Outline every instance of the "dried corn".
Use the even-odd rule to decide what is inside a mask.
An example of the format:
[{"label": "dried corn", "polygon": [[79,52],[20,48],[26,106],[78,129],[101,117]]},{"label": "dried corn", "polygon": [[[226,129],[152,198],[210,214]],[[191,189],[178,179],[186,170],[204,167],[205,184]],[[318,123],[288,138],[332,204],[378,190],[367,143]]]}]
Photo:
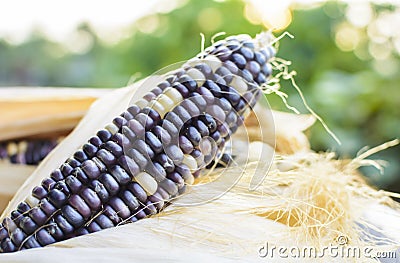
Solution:
[{"label": "dried corn", "polygon": [[184,64],[181,68],[166,75],[163,81],[94,136],[39,185],[34,188],[31,195],[14,210],[0,225],[0,252],[8,252],[44,246],[70,238],[126,223],[136,221],[160,211],[166,206],[170,199],[185,191],[186,185],[192,184],[198,173],[219,155],[224,164],[230,163],[230,157],[221,152],[229,138],[243,122],[245,116],[261,95],[259,85],[264,84],[271,73],[271,68],[267,61],[274,55],[273,47],[263,45],[247,36],[242,35],[221,40],[217,42],[193,59]]}]

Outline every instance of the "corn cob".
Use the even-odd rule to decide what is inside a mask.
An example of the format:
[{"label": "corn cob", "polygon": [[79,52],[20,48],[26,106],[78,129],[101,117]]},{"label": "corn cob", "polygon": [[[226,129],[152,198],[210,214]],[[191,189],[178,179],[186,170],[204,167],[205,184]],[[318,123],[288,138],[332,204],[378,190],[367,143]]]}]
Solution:
[{"label": "corn cob", "polygon": [[58,139],[35,139],[33,140],[29,140],[9,141],[0,143],[0,160],[7,160],[14,164],[19,164],[36,165],[40,163],[50,152],[58,143]]},{"label": "corn cob", "polygon": [[269,45],[262,46],[258,40],[254,40],[244,34],[216,42],[197,56],[187,62],[179,69],[168,73],[160,83],[124,112],[115,118],[112,123],[100,130],[38,186],[34,187],[31,196],[27,197],[0,225],[0,252],[10,252],[44,246],[63,240],[138,220],[157,213],[165,207],[171,199],[184,192],[187,185],[191,185],[200,172],[220,155],[223,164],[229,164],[230,156],[223,153],[224,145],[241,124],[261,95],[259,86],[265,83],[273,71],[268,61],[274,56],[275,50]]}]

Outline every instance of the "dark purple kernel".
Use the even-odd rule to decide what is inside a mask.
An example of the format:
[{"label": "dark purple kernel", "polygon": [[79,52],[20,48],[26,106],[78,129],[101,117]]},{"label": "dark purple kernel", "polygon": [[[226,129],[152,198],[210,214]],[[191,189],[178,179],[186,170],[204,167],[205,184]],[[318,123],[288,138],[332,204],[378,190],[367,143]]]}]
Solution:
[{"label": "dark purple kernel", "polygon": [[47,191],[48,191],[53,188],[55,183],[56,183],[53,179],[49,178],[44,178],[41,184]]},{"label": "dark purple kernel", "polygon": [[261,69],[261,71],[265,76],[269,76],[272,75],[272,66],[269,64],[264,64]]},{"label": "dark purple kernel", "polygon": [[144,189],[137,183],[133,182],[127,186],[127,190],[129,190],[140,202],[144,203],[147,199],[147,195]]},{"label": "dark purple kernel", "polygon": [[44,198],[47,194],[47,192],[45,188],[41,186],[37,186],[35,187],[34,187],[32,191],[32,195],[37,198],[40,199]]},{"label": "dark purple kernel", "polygon": [[73,156],[74,156],[75,159],[82,163],[83,162],[87,160],[88,158],[84,151],[81,149],[80,149],[76,151]]},{"label": "dark purple kernel", "polygon": [[157,97],[154,93],[150,91],[151,92],[147,92],[143,97],[146,101],[150,102],[150,101],[155,99]]},{"label": "dark purple kernel", "polygon": [[218,105],[226,114],[231,111],[232,107],[230,103],[225,97],[219,99],[217,105],[218,103]]},{"label": "dark purple kernel", "polygon": [[110,170],[111,175],[113,176],[117,183],[121,185],[125,185],[129,182],[130,182],[132,178],[121,166],[117,165],[114,165]]},{"label": "dark purple kernel", "polygon": [[241,97],[240,96],[234,88],[228,87],[224,94],[224,97],[227,98],[231,105],[233,106],[237,105],[240,100]]},{"label": "dark purple kernel", "polygon": [[170,159],[175,163],[173,164],[180,164],[184,158],[182,150],[176,145],[174,144],[170,144],[165,150],[165,152]]},{"label": "dark purple kernel", "polygon": [[20,228],[28,235],[32,234],[33,232],[37,230],[38,226],[37,225],[31,218],[26,216],[27,217],[23,217],[19,223]]},{"label": "dark purple kernel", "polygon": [[239,69],[244,69],[244,68],[246,64],[246,59],[241,54],[235,53],[233,54],[232,54],[231,58],[232,62],[233,62],[237,65]]},{"label": "dark purple kernel", "polygon": [[141,108],[136,105],[134,105],[130,106],[127,110],[127,112],[128,112],[133,116],[137,115],[139,113],[140,109]]},{"label": "dark purple kernel", "polygon": [[118,116],[113,119],[113,124],[115,124],[120,130],[122,126],[126,126],[127,124],[127,120],[124,118],[120,116]]},{"label": "dark purple kernel", "polygon": [[155,153],[159,153],[163,150],[163,146],[160,140],[151,132],[146,132],[145,137],[145,141]]},{"label": "dark purple kernel", "polygon": [[184,131],[184,136],[186,136],[189,141],[190,139],[190,141],[194,146],[198,146],[201,140],[201,135],[195,127],[191,126]]},{"label": "dark purple kernel", "polygon": [[211,136],[217,145],[218,144],[221,142],[222,138],[220,133],[218,132],[220,131],[215,131],[215,132],[211,134]]},{"label": "dark purple kernel", "polygon": [[59,208],[63,206],[67,201],[68,197],[61,191],[57,189],[53,189],[49,191],[48,196],[49,201],[57,208]]},{"label": "dark purple kernel", "polygon": [[120,116],[124,118],[124,119],[128,121],[134,118],[134,117],[130,112],[126,111],[124,112],[120,115]]},{"label": "dark purple kernel", "polygon": [[179,173],[174,171],[174,172],[169,173],[167,176],[167,178],[171,180],[176,184],[177,184],[178,188],[179,188],[183,187],[184,183],[184,179],[182,177]]},{"label": "dark purple kernel", "polygon": [[135,162],[135,161],[127,156],[123,155],[124,156],[119,157],[118,162],[126,172],[133,176],[139,173],[140,171],[139,167]]},{"label": "dark purple kernel", "polygon": [[90,186],[101,200],[103,204],[104,203],[107,202],[109,198],[110,197],[108,192],[107,191],[107,190],[103,184],[97,180],[95,180],[91,182]]},{"label": "dark purple kernel", "polygon": [[217,69],[216,74],[217,74],[224,78],[224,80],[228,83],[230,83],[232,81],[233,75],[226,67],[222,66]]},{"label": "dark purple kernel", "polygon": [[138,151],[138,150],[134,149],[132,149],[127,152],[128,157],[132,158],[134,162],[138,165],[141,170],[143,170],[147,164],[148,162],[148,158]]},{"label": "dark purple kernel", "polygon": [[215,54],[221,61],[225,61],[229,59],[232,53],[230,49],[225,46],[221,46],[217,48],[216,48],[214,52],[212,53]]},{"label": "dark purple kernel", "polygon": [[155,126],[152,130],[153,134],[160,140],[163,145],[168,145],[171,141],[171,137],[169,133],[163,127],[159,126]]},{"label": "dark purple kernel", "polygon": [[201,120],[208,128],[210,133],[213,133],[217,128],[217,124],[214,118],[210,115],[206,113],[200,116],[199,115],[199,120]]},{"label": "dark purple kernel", "polygon": [[96,156],[108,167],[116,163],[116,157],[108,151],[104,149],[100,149],[97,153]]},{"label": "dark purple kernel", "polygon": [[1,247],[0,251],[5,252],[13,252],[17,250],[18,249],[13,243],[10,238],[4,238],[6,239],[2,239],[1,243]]},{"label": "dark purple kernel", "polygon": [[97,222],[101,229],[105,229],[109,228],[114,227],[114,225],[112,221],[106,216],[104,214],[100,214],[95,220]]},{"label": "dark purple kernel", "polygon": [[31,217],[33,221],[39,225],[43,225],[47,220],[48,218],[46,214],[38,207],[34,207],[29,213],[30,218]]},{"label": "dark purple kernel", "polygon": [[141,124],[141,126],[145,127],[146,130],[150,130],[152,128],[156,125],[156,122],[148,115],[144,113],[140,113],[136,116],[136,120]]},{"label": "dark purple kernel", "polygon": [[191,119],[193,117],[190,114],[183,106],[179,105],[180,106],[175,107],[173,111],[182,121],[184,123]]},{"label": "dark purple kernel", "polygon": [[41,246],[34,237],[35,236],[32,236],[30,237],[24,241],[24,247],[29,249],[32,248],[36,248],[41,247]]},{"label": "dark purple kernel", "polygon": [[247,104],[244,99],[240,99],[240,100],[236,106],[233,108],[239,113],[241,113],[243,109],[245,109],[247,105]]},{"label": "dark purple kernel", "polygon": [[131,211],[135,211],[139,206],[139,203],[137,199],[129,190],[124,190],[120,196],[123,201],[128,207]]},{"label": "dark purple kernel", "polygon": [[189,91],[190,92],[192,92],[196,90],[197,88],[197,84],[196,80],[192,79],[191,77],[187,75],[182,75],[178,80],[178,82],[183,84]]},{"label": "dark purple kernel", "polygon": [[73,168],[79,167],[81,164],[81,162],[80,162],[74,158],[72,157],[70,158],[68,158],[66,162]]},{"label": "dark purple kernel", "polygon": [[160,82],[157,86],[162,90],[164,90],[168,87],[170,87],[170,83],[167,81],[164,81]]},{"label": "dark purple kernel", "polygon": [[79,214],[83,216],[83,217],[86,221],[91,215],[91,210],[90,208],[82,198],[78,195],[72,195],[69,200],[69,204],[75,209],[79,212]]},{"label": "dark purple kernel", "polygon": [[248,83],[245,83],[249,85],[249,83],[253,82],[253,77],[249,70],[245,69],[243,69],[241,73],[241,75],[246,82]]},{"label": "dark purple kernel", "polygon": [[123,154],[123,150],[121,146],[116,143],[112,141],[109,141],[104,144],[103,144],[102,148],[103,148],[107,150],[116,157],[118,157],[122,155]]},{"label": "dark purple kernel", "polygon": [[55,218],[55,221],[58,226],[63,233],[68,235],[74,231],[74,227],[61,215],[57,215]]},{"label": "dark purple kernel", "polygon": [[158,182],[159,182],[165,179],[166,175],[166,171],[165,170],[160,163],[156,162],[152,163],[149,163],[148,167],[147,165],[146,171]]},{"label": "dark purple kernel", "polygon": [[109,141],[112,135],[109,130],[104,129],[102,129],[98,131],[96,135],[100,138],[103,143],[108,141],[108,139]]},{"label": "dark purple kernel", "polygon": [[[170,121],[166,119],[163,119],[161,125],[161,127],[165,129],[168,133],[169,135],[173,134],[172,135],[178,134],[179,131],[177,127]],[[173,139],[172,136],[171,139]]]},{"label": "dark purple kernel", "polygon": [[77,228],[83,225],[85,221],[82,215],[70,205],[66,205],[61,209],[63,215],[68,222],[76,228]]},{"label": "dark purple kernel", "polygon": [[145,204],[144,210],[147,215],[153,215],[157,214],[157,210],[156,208],[150,200],[148,200]]},{"label": "dark purple kernel", "polygon": [[81,236],[84,235],[89,234],[89,231],[85,228],[78,228],[80,229],[76,230],[74,234],[77,236]]},{"label": "dark purple kernel", "polygon": [[207,88],[203,86],[198,89],[198,90],[200,97],[201,95],[204,100],[205,100],[207,104],[212,104],[214,100],[214,96],[212,92]]},{"label": "dark purple kernel", "polygon": [[100,199],[96,193],[96,192],[89,188],[85,188],[80,194],[80,196],[91,209],[92,211],[96,211],[101,208],[101,206],[102,204]]},{"label": "dark purple kernel", "polygon": [[[24,213],[30,210],[32,208],[25,202],[20,202],[18,205],[17,209],[20,213]],[[0,230],[1,228],[1,223],[0,225]]]},{"label": "dark purple kernel", "polygon": [[53,215],[53,213],[57,210],[56,207],[55,207],[46,199],[42,199],[39,204],[39,206],[46,215],[49,216]]},{"label": "dark purple kernel", "polygon": [[190,99],[186,99],[181,102],[181,106],[188,111],[191,117],[196,117],[200,115],[200,111],[196,104]]},{"label": "dark purple kernel", "polygon": [[210,80],[206,80],[204,84],[204,88],[205,87],[210,90],[213,95],[213,96],[218,97],[222,96],[221,95],[221,88],[214,82]]},{"label": "dark purple kernel", "polygon": [[258,63],[254,61],[251,61],[246,64],[246,69],[252,74],[253,78],[256,78],[259,73],[260,73],[260,69],[261,69],[259,64]]},{"label": "dark purple kernel", "polygon": [[80,180],[76,177],[71,175],[72,176],[68,176],[65,180],[65,182],[69,188],[71,192],[72,193],[76,193],[80,192],[83,187],[83,186]]},{"label": "dark purple kernel", "polygon": [[259,73],[256,78],[256,82],[260,84],[263,84],[267,82],[267,79],[263,73]]},{"label": "dark purple kernel", "polygon": [[127,219],[131,214],[129,208],[120,198],[116,197],[113,197],[109,202],[110,206],[114,209],[113,210],[117,212],[118,216],[122,218],[123,219]]},{"label": "dark purple kernel", "polygon": [[250,48],[246,47],[242,47],[239,51],[244,57],[247,61],[253,60],[254,56],[254,54],[252,50]]},{"label": "dark purple kernel", "polygon": [[156,193],[148,198],[151,203],[156,207],[157,211],[159,211],[163,209],[164,205],[164,200],[162,196],[158,193],[156,191]]},{"label": "dark purple kernel", "polygon": [[182,84],[178,82],[175,82],[172,87],[173,88],[177,90],[183,97],[183,98],[187,98],[188,97],[190,93],[187,87]]},{"label": "dark purple kernel", "polygon": [[110,174],[106,173],[105,173],[101,175],[100,174],[99,181],[102,183],[109,194],[111,196],[115,195],[119,191],[120,187],[118,183]]},{"label": "dark purple kernel", "polygon": [[[156,87],[152,89],[151,92],[153,93],[157,96],[161,94],[162,92],[163,94],[163,89],[160,88],[160,87]],[[165,88],[164,86],[163,88]]]},{"label": "dark purple kernel", "polygon": [[229,70],[232,75],[237,75],[239,71],[239,69],[236,65],[236,64],[229,60],[223,63],[224,68],[225,67]]},{"label": "dark purple kernel", "polygon": [[177,186],[173,181],[169,179],[166,179],[160,183],[160,187],[166,191],[172,196],[174,196],[176,195],[178,191],[178,187]]},{"label": "dark purple kernel", "polygon": [[123,126],[122,129],[122,134],[127,138],[129,142],[132,142],[136,140],[137,136],[128,126]]},{"label": "dark purple kernel", "polygon": [[109,218],[114,224],[117,224],[121,222],[121,218],[115,210],[109,205],[107,205],[103,211],[103,214]]},{"label": "dark purple kernel", "polygon": [[137,140],[135,143],[135,147],[144,157],[149,159],[150,160],[154,158],[155,154],[154,152],[147,143],[143,140]]},{"label": "dark purple kernel", "polygon": [[146,107],[141,110],[141,113],[143,113],[147,115],[156,123],[158,123],[161,119],[161,117],[157,111],[152,108],[148,107]]},{"label": "dark purple kernel", "polygon": [[114,134],[111,138],[111,140],[121,146],[124,145],[126,145],[128,143],[128,139],[122,134],[121,133],[118,133]]},{"label": "dark purple kernel", "polygon": [[79,167],[73,170],[72,175],[78,179],[78,180],[84,184],[86,184],[89,180],[89,179],[83,170]]},{"label": "dark purple kernel", "polygon": [[41,246],[45,246],[56,242],[56,240],[51,236],[47,230],[44,229],[40,229],[36,234],[36,238],[41,245]]},{"label": "dark purple kernel", "polygon": [[94,221],[92,221],[89,225],[88,227],[88,231],[91,233],[97,232],[103,229]]},{"label": "dark purple kernel", "polygon": [[72,167],[68,164],[67,163],[63,163],[60,167],[60,169],[63,175],[66,176],[67,176],[72,172],[73,168],[74,167]]},{"label": "dark purple kernel", "polygon": [[26,237],[26,235],[20,228],[16,228],[15,230],[11,232],[10,237],[10,238],[14,244],[18,246],[23,242]]},{"label": "dark purple kernel", "polygon": [[207,102],[199,93],[195,92],[194,91],[191,95],[190,100],[192,100],[194,104],[198,107],[200,111],[202,111],[206,108],[207,104]]},{"label": "dark purple kernel", "polygon": [[205,77],[208,78],[212,75],[212,70],[210,66],[208,64],[204,63],[199,63],[197,64],[193,67],[197,69],[201,72],[202,72]]},{"label": "dark purple kernel", "polygon": [[229,135],[229,128],[224,124],[222,124],[218,126],[218,130],[220,133],[221,137],[225,137]]},{"label": "dark purple kernel", "polygon": [[157,155],[155,159],[165,170],[168,173],[172,172],[175,168],[175,166],[173,162],[166,154],[162,153],[158,155]]},{"label": "dark purple kernel", "polygon": [[99,137],[98,136],[94,136],[90,138],[88,142],[90,144],[92,144],[92,146],[98,147],[103,143]]},{"label": "dark purple kernel", "polygon": [[54,186],[54,190],[55,189],[62,191],[66,196],[70,195],[70,190],[66,184],[65,185],[65,181],[61,181],[57,182]]},{"label": "dark purple kernel", "polygon": [[[180,129],[182,128],[184,123],[179,117],[176,113],[172,112],[168,112],[166,116],[165,115],[165,119],[173,123],[173,124],[176,128]],[[162,122],[165,123],[165,122],[166,121]],[[171,134],[173,134],[172,132]]]},{"label": "dark purple kernel", "polygon": [[13,221],[17,224],[19,224],[19,222],[24,216],[19,211],[15,210],[11,212],[11,216],[10,216]]},{"label": "dark purple kernel", "polygon": [[193,150],[193,145],[189,139],[186,136],[182,135],[180,136],[179,137],[179,145],[183,152],[183,153],[188,154]]},{"label": "dark purple kernel", "polygon": [[236,125],[237,119],[237,113],[233,111],[231,111],[227,116],[225,121],[228,125],[230,128],[235,125]]},{"label": "dark purple kernel", "polygon": [[100,171],[96,163],[91,160],[88,160],[83,163],[82,164],[82,168],[83,172],[87,175],[87,177],[91,179],[95,179],[99,177],[100,175]]},{"label": "dark purple kernel", "polygon": [[88,155],[86,156],[93,157],[95,155],[98,149],[97,147],[92,144],[88,143],[85,143],[82,148],[83,148],[84,152]]},{"label": "dark purple kernel", "polygon": [[260,65],[262,65],[266,63],[266,57],[260,52],[256,52],[258,51],[254,52],[255,61]]}]

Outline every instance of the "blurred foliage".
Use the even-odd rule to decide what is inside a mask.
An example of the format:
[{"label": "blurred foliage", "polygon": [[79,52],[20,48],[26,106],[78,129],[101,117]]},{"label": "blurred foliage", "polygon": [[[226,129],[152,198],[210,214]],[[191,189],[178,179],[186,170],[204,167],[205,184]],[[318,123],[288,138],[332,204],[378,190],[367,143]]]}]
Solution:
[{"label": "blurred foliage", "polygon": [[[30,39],[17,46],[10,45],[4,40],[0,40],[0,86],[24,85],[35,86],[122,87],[132,81],[130,77],[142,78],[167,65],[190,58],[200,51],[200,32],[205,33],[207,46],[214,34],[224,31],[227,35],[245,33],[253,35],[265,29],[261,26],[251,24],[244,16],[244,3],[240,1],[200,1],[192,0],[167,14],[152,14],[141,19],[131,27],[129,36],[111,45],[102,40],[86,23],[77,28],[77,46],[80,40],[85,42],[87,47],[77,53],[71,52],[61,44],[49,41],[38,31],[33,33]],[[278,56],[293,62],[291,69],[297,72],[296,81],[303,91],[311,107],[317,111],[342,141],[342,146],[337,145],[318,123],[311,131],[313,148],[317,150],[335,150],[343,157],[354,157],[363,146],[374,146],[400,136],[400,94],[399,90],[400,76],[396,70],[392,70],[395,74],[385,74],[385,61],[378,61],[370,56],[362,56],[355,53],[368,54],[367,28],[356,29],[364,38],[364,45],[356,52],[352,50],[344,51],[337,46],[338,28],[346,22],[346,5],[339,2],[329,2],[314,8],[305,9],[295,8],[292,12],[292,22],[286,30],[295,35],[294,39],[285,38],[281,40]],[[400,168],[399,164],[400,146],[375,155],[374,158],[386,159],[389,163],[384,175],[379,175],[378,171],[368,169],[364,171],[376,185],[400,192]],[[288,82],[282,82],[282,90],[290,95],[289,103],[306,112],[296,92]],[[273,109],[285,109],[280,99],[273,95],[268,98]],[[375,13],[393,10],[393,6],[374,6]],[[391,63],[399,68],[400,61],[398,54],[391,54]]]}]

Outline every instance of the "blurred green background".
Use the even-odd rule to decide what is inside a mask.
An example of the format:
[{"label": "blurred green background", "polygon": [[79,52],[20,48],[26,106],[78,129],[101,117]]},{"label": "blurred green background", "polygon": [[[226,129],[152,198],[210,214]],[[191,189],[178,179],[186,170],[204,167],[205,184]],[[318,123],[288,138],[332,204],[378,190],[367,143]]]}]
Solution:
[{"label": "blurred green background", "polygon": [[[311,130],[311,144],[316,151],[334,150],[342,157],[354,157],[363,146],[375,146],[400,136],[400,58],[400,5],[395,3],[380,5],[370,2],[330,2],[314,4],[297,4],[286,1],[279,1],[188,0],[176,2],[166,11],[149,11],[134,23],[106,37],[102,36],[88,23],[82,23],[77,26],[68,44],[51,40],[39,29],[33,31],[28,38],[17,44],[5,38],[0,38],[0,86],[54,86],[111,88],[124,86],[136,78],[142,78],[169,64],[187,59],[198,53],[200,49],[200,32],[205,33],[207,45],[213,35],[222,31],[229,35],[243,33],[254,35],[268,27],[274,27],[276,36],[287,30],[294,35],[294,40],[287,37],[281,40],[278,56],[292,62],[291,69],[297,72],[296,80],[303,91],[311,107],[318,112],[342,141],[342,146],[337,145],[318,123]],[[400,147],[395,147],[372,156],[373,158],[387,160],[388,164],[383,175],[376,170],[367,168],[362,170],[370,180],[379,187],[400,192]],[[282,90],[290,95],[288,103],[307,113],[291,84],[283,81]],[[286,109],[278,97],[271,95],[268,99],[274,109]]]}]

